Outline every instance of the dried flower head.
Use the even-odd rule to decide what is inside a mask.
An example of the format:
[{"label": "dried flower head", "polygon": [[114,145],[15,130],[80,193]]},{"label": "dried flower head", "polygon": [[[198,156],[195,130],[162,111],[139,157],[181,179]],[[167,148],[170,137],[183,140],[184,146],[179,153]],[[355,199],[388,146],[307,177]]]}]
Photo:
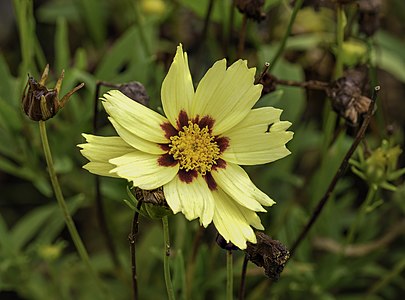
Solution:
[{"label": "dried flower head", "polygon": [[104,95],[103,104],[118,135],[113,137],[104,137],[84,134],[87,143],[80,145],[82,154],[91,161],[83,167],[95,174],[128,179],[135,187],[145,190],[153,190],[162,186],[164,195],[168,205],[174,213],[182,212],[189,221],[198,218],[205,228],[212,222],[227,242],[231,242],[239,248],[244,250],[247,241],[256,243],[256,237],[252,228],[264,229],[256,212],[265,212],[264,206],[272,206],[275,202],[254,185],[247,174],[239,165],[252,165],[268,163],[287,156],[290,152],[285,146],[288,141],[292,139],[293,133],[287,130],[292,123],[279,120],[282,110],[271,107],[251,109],[261,95],[262,85],[254,85],[255,68],[247,68],[247,61],[239,60],[227,68],[225,59],[216,62],[204,76],[195,91],[189,69],[187,55],[180,44],[167,75],[163,82],[161,92],[162,104],[166,117],[159,114],[134,101],[115,89]]},{"label": "dried flower head", "polygon": [[362,88],[364,85],[365,77],[361,70],[353,70],[347,73],[344,77],[339,78],[331,84],[331,87],[327,91],[328,96],[331,98],[333,109],[346,120],[349,125],[354,126],[358,125],[359,117],[367,112],[371,103],[371,99],[362,95]]},{"label": "dried flower head", "polygon": [[241,13],[246,15],[246,17],[254,20],[258,22],[262,21],[266,18],[266,14],[262,11],[265,1],[263,0],[236,0],[236,6]]},{"label": "dried flower head", "polygon": [[368,36],[372,36],[379,29],[380,25],[380,13],[382,2],[381,0],[358,0],[359,10],[359,30],[364,33]]},{"label": "dried flower head", "polygon": [[38,82],[32,77],[28,75],[28,81],[23,93],[22,102],[22,106],[25,113],[31,120],[38,121],[45,121],[55,116],[61,108],[63,108],[70,97],[78,90],[84,86],[84,82],[75,87],[59,100],[59,94],[64,76],[64,69],[58,79],[54,89],[48,90],[45,86],[49,71],[49,65],[47,64],[39,82]]},{"label": "dried flower head", "polygon": [[249,243],[245,251],[246,251],[249,260],[256,264],[256,265],[265,269],[265,274],[271,279],[275,281],[279,279],[280,275],[284,268],[284,267],[290,256],[288,249],[280,242],[277,240],[273,240],[272,238],[261,232],[256,232],[257,244],[253,244]]}]

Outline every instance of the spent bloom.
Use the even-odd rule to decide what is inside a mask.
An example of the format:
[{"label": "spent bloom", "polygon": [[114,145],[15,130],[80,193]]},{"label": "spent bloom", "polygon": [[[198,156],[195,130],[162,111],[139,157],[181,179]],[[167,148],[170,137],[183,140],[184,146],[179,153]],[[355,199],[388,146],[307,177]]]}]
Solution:
[{"label": "spent bloom", "polygon": [[187,55],[179,44],[175,57],[161,87],[161,99],[165,117],[125,96],[121,92],[113,90],[104,95],[103,104],[111,122],[119,136],[105,137],[83,134],[87,143],[79,145],[82,153],[90,162],[83,167],[94,174],[128,179],[135,186],[145,190],[151,190],[162,186],[167,203],[174,213],[182,212],[188,220],[198,219],[205,228],[212,222],[227,242],[231,242],[241,249],[246,249],[246,242],[256,243],[256,236],[251,226],[258,229],[264,229],[256,212],[265,212],[264,206],[272,206],[275,202],[253,184],[248,175],[239,165],[254,165],[268,163],[284,157],[290,153],[285,144],[292,138],[293,133],[287,130],[292,123],[279,120],[282,110],[271,107],[251,109],[261,95],[262,85],[254,84],[255,68],[247,68],[247,61],[239,60],[227,68],[225,59],[216,62],[206,73],[195,91],[189,69]]}]

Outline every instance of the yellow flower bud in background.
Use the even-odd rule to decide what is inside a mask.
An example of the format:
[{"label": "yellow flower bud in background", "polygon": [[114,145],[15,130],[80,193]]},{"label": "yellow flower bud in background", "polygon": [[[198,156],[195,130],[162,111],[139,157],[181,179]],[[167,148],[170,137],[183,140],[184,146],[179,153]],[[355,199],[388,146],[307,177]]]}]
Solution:
[{"label": "yellow flower bud in background", "polygon": [[343,64],[349,66],[353,66],[358,64],[363,63],[367,60],[367,47],[363,42],[356,40],[348,40],[350,41],[345,41],[342,46],[342,58]]},{"label": "yellow flower bud in background", "polygon": [[143,13],[150,15],[162,15],[164,12],[166,8],[166,5],[164,1],[160,0],[142,0],[141,3],[141,9]]}]

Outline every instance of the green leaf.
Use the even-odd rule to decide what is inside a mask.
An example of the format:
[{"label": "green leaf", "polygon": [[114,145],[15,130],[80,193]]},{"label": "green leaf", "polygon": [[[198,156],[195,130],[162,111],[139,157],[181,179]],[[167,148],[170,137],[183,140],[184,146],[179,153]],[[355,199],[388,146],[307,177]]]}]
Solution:
[{"label": "green leaf", "polygon": [[[64,226],[64,218],[57,203],[53,203],[49,205],[42,206],[28,213],[12,228],[11,232],[16,249],[21,249],[37,236],[38,236],[40,241],[50,243],[63,228]],[[84,199],[84,195],[78,195],[68,200],[67,204],[70,214],[73,214],[82,203]]]},{"label": "green leaf", "polygon": [[6,223],[1,214],[0,215],[0,254],[4,255],[5,254],[11,254],[15,252],[15,246],[9,232],[9,230]]},{"label": "green leaf", "polygon": [[277,106],[281,99],[282,99],[284,92],[283,90],[277,90],[273,92],[268,94],[267,94],[261,98],[259,100],[255,105],[254,108],[266,107],[271,106]]},{"label": "green leaf", "polygon": [[64,69],[66,69],[69,65],[70,56],[69,45],[68,29],[66,19],[62,17],[58,17],[56,25],[55,42],[55,70],[58,74]]},{"label": "green leaf", "polygon": [[393,52],[386,49],[382,49],[379,51],[375,51],[371,56],[371,61],[380,68],[390,73],[400,81],[405,82],[405,62],[403,58],[397,54]]}]

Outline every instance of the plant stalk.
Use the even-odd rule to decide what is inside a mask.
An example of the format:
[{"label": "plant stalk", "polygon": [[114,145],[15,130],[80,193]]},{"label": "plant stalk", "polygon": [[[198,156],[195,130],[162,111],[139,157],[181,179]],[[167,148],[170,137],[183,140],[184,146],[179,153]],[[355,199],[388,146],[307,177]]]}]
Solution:
[{"label": "plant stalk", "polygon": [[349,231],[346,241],[343,253],[345,253],[345,249],[354,241],[354,237],[357,230],[359,224],[360,224],[364,217],[366,213],[367,209],[372,201],[374,199],[377,192],[378,188],[375,184],[371,185],[368,191],[365,201],[363,202],[355,219],[351,225]]},{"label": "plant stalk", "polygon": [[84,263],[88,271],[91,275],[97,284],[99,288],[100,293],[103,293],[105,290],[100,281],[96,273],[91,265],[89,257],[86,249],[82,241],[75,225],[70,214],[59,184],[54,167],[50,148],[47,135],[45,121],[39,121],[40,136],[42,141],[45,158],[47,163],[48,169],[55,196],[57,200],[59,206],[63,214],[64,219],[72,239],[81,259]]},{"label": "plant stalk", "polygon": [[227,250],[227,276],[226,295],[226,299],[228,300],[232,300],[233,298],[233,257],[232,252],[231,250]]},{"label": "plant stalk", "polygon": [[270,70],[272,70],[281,56],[284,51],[287,41],[287,40],[290,35],[296,16],[302,5],[304,1],[305,0],[297,0],[295,3],[287,28],[280,45],[274,57],[270,62]]},{"label": "plant stalk", "polygon": [[169,231],[168,216],[164,216],[162,219],[163,226],[164,244],[164,275],[166,287],[167,292],[169,300],[175,300],[175,296],[171,278],[169,261],[170,253],[170,242]]}]

